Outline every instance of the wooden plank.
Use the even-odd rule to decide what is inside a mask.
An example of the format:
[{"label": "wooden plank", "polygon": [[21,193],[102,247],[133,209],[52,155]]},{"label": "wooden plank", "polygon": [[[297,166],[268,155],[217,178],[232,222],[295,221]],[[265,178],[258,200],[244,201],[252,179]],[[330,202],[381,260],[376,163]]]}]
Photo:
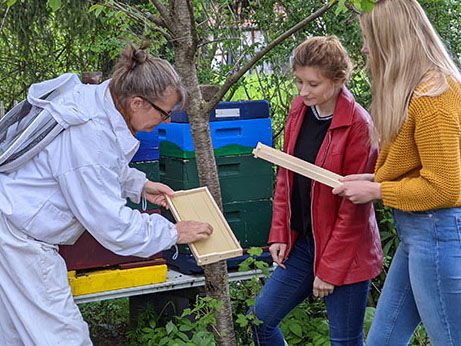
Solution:
[{"label": "wooden plank", "polygon": [[253,155],[257,158],[260,158],[280,166],[331,187],[334,188],[342,184],[339,180],[342,176],[330,171],[280,151],[265,145],[259,142],[257,146],[253,151]]},{"label": "wooden plank", "polygon": [[202,187],[196,189],[177,191],[173,197],[166,196],[172,213],[177,221],[199,221],[209,223],[213,228],[213,234],[207,239],[188,244],[198,264],[202,266],[222,260],[243,255],[243,250],[219,208],[210,193],[207,187]]}]

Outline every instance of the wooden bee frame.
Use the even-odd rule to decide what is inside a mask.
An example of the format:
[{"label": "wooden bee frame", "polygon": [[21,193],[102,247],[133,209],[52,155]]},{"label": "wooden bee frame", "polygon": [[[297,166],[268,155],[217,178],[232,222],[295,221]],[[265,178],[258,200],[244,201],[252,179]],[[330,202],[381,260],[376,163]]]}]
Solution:
[{"label": "wooden bee frame", "polygon": [[171,211],[177,221],[199,221],[209,223],[213,228],[213,234],[207,239],[188,244],[197,262],[200,266],[243,255],[243,250],[207,187],[202,187],[196,189],[177,191],[173,197],[167,196],[167,200]]},{"label": "wooden bee frame", "polygon": [[252,153],[256,158],[260,158],[280,166],[331,187],[334,188],[342,184],[339,180],[342,176],[330,171],[305,161],[288,154],[265,145],[259,142]]}]

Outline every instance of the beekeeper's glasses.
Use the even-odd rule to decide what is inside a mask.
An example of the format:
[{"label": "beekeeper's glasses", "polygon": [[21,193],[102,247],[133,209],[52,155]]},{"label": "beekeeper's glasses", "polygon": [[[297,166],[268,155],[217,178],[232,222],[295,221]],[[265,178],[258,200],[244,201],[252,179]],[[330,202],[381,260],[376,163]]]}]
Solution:
[{"label": "beekeeper's glasses", "polygon": [[150,104],[154,109],[161,113],[162,121],[165,121],[170,118],[171,114],[171,112],[167,112],[155,104],[151,101],[142,96],[137,96],[139,97]]}]

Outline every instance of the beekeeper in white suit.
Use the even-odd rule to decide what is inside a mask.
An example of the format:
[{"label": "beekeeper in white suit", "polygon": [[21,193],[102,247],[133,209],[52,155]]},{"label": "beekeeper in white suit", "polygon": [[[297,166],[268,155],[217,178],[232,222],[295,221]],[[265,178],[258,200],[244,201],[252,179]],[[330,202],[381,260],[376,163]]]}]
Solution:
[{"label": "beekeeper in white suit", "polygon": [[[39,131],[49,135],[50,143],[42,142],[43,135],[24,143],[26,150],[15,149],[0,176],[0,345],[52,346],[57,345],[91,345],[88,328],[74,302],[68,282],[66,265],[58,253],[58,244],[74,244],[85,228],[105,247],[120,255],[150,256],[177,243],[186,243],[208,238],[212,231],[211,225],[192,221],[180,222],[175,225],[159,215],[142,214],[125,206],[127,197],[137,203],[143,197],[155,204],[166,206],[165,195],[172,195],[173,191],[167,186],[147,180],[145,174],[127,166],[140,145],[134,136],[135,131],[151,131],[163,121],[168,121],[170,111],[176,106],[184,103],[185,91],[176,72],[167,61],[149,56],[145,51],[146,46],[138,49],[130,43],[121,55],[110,80],[98,85],[83,85],[75,74],[67,74],[55,79],[34,85],[30,88],[26,106],[48,117],[44,123],[34,129],[34,123],[30,123],[31,138]],[[0,153],[4,153],[9,140],[24,130],[20,123],[10,127],[2,141],[4,146]],[[15,166],[15,158],[22,156],[26,160]],[[30,142],[39,143],[34,147]]]}]

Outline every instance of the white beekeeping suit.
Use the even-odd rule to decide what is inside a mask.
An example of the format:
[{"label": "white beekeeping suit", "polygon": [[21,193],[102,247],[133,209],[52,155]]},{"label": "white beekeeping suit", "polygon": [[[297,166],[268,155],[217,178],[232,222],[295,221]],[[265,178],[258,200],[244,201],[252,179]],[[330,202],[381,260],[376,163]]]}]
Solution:
[{"label": "white beekeeping suit", "polygon": [[75,74],[66,74],[56,79],[37,84],[31,87],[28,98],[30,104],[48,112],[50,128],[56,129],[48,143],[30,158],[25,155],[25,162],[19,162],[17,167],[0,174],[0,345],[59,345],[66,339],[66,346],[77,345],[91,345],[87,326],[75,305],[68,282],[66,266],[57,251],[60,244],[74,244],[85,228],[105,247],[120,255],[132,255],[147,257],[173,245],[177,239],[177,232],[174,225],[159,215],[142,214],[125,206],[127,198],[139,203],[142,189],[147,180],[145,174],[128,166],[140,143],[132,136],[122,116],[114,106],[108,87],[108,81],[100,85],[82,85]]}]

